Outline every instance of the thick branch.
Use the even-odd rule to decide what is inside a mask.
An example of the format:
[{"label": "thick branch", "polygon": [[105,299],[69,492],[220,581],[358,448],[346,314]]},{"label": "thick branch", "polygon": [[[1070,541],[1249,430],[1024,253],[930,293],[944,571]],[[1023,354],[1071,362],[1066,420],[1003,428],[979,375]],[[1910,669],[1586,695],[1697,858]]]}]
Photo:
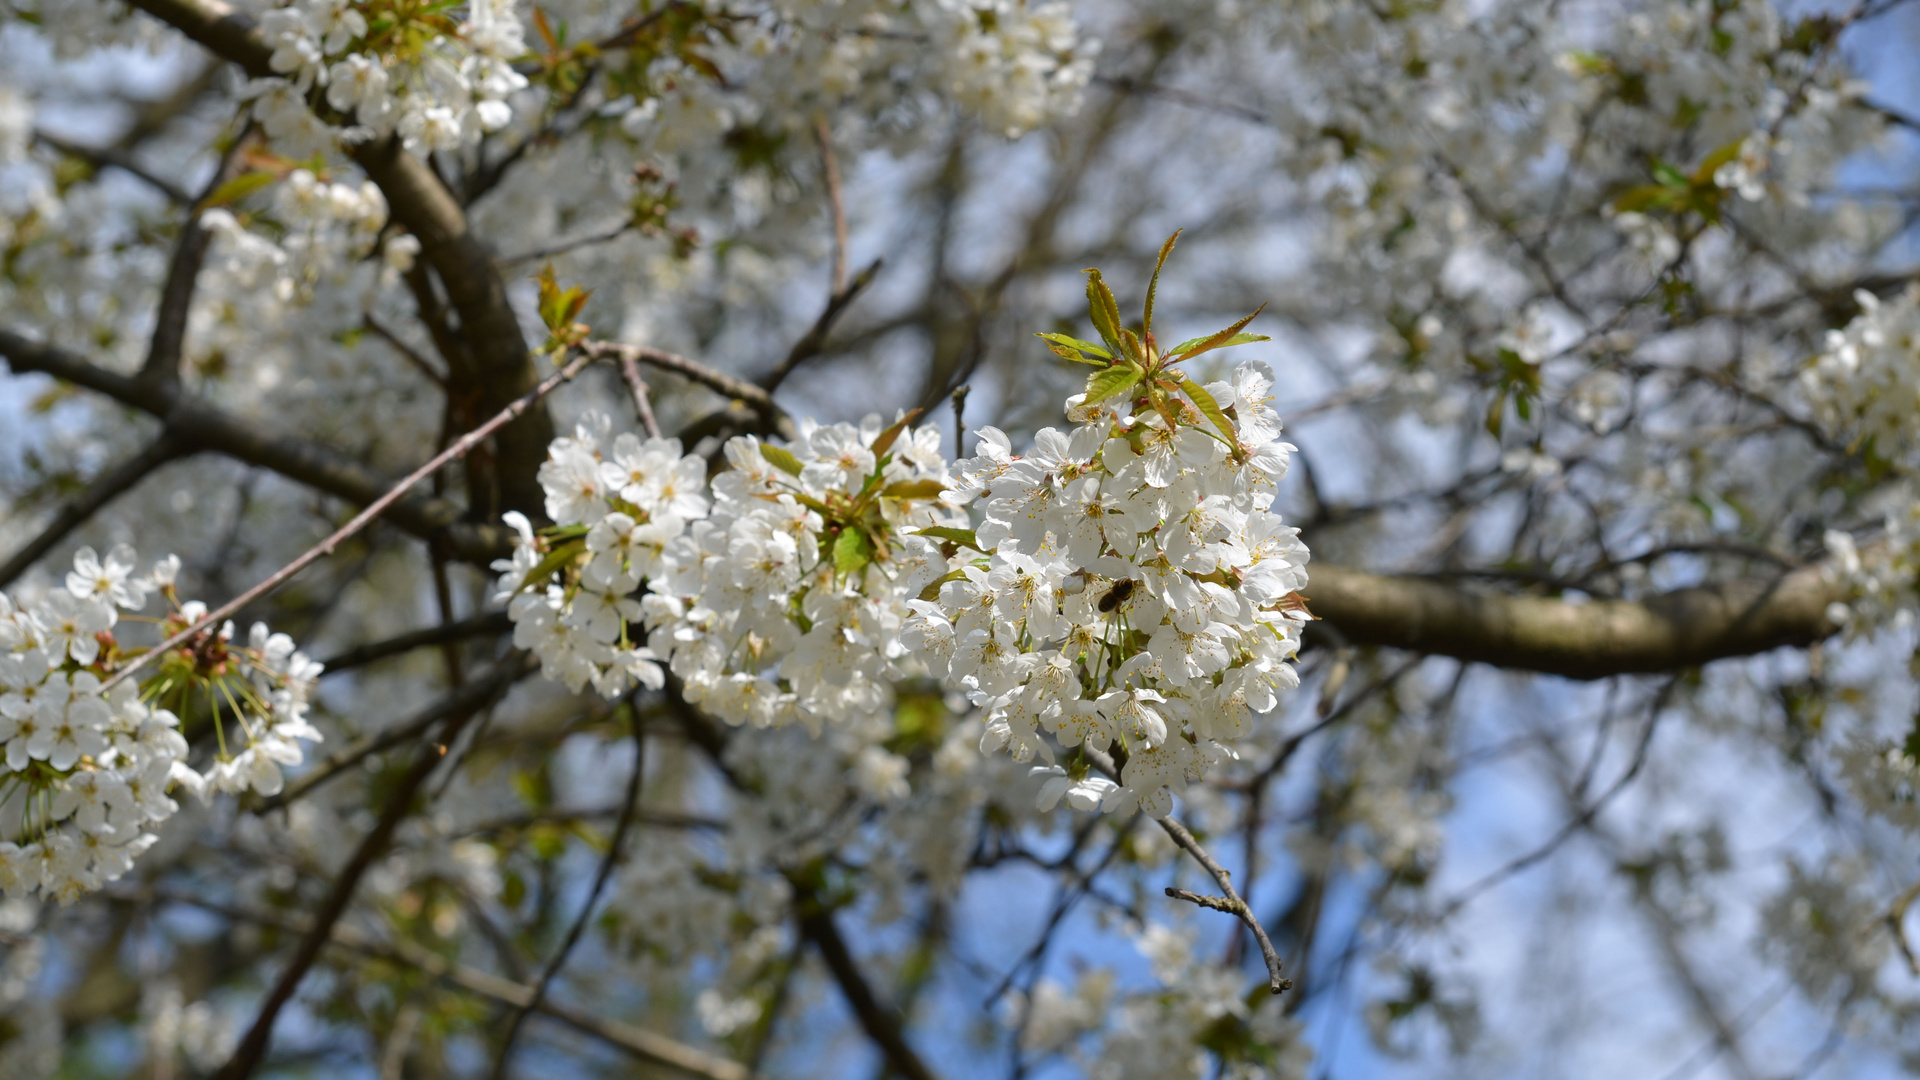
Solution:
[{"label": "thick branch", "polygon": [[[421,158],[406,152],[397,137],[389,136],[352,146],[352,157],[382,191],[392,216],[421,242],[421,255],[439,276],[461,321],[460,333],[476,361],[475,382],[480,413],[496,411],[533,386],[539,378],[489,250],[473,232],[459,203]],[[135,5],[258,78],[273,74],[268,63],[272,52],[253,20],[218,0],[132,0]],[[497,434],[503,507],[538,513],[543,501],[535,474],[553,434],[551,419],[543,408],[529,411]]]},{"label": "thick branch", "polygon": [[161,292],[148,354],[139,377],[146,381],[171,386],[178,386],[192,300],[212,237],[202,224],[203,203],[243,169],[244,150],[253,137],[249,128],[227,150],[183,223]]},{"label": "thick branch", "polygon": [[1675,590],[1638,601],[1596,600],[1584,603],[1544,597],[1492,594],[1416,578],[1381,576],[1315,562],[1309,576],[1310,609],[1350,641],[1582,679],[1675,670],[1787,646],[1804,646],[1832,635],[1838,628],[1826,617],[1827,606],[1846,597],[1843,585],[1828,580],[1821,565],[1805,566],[1780,576]]},{"label": "thick branch", "polygon": [[[387,479],[327,447],[277,433],[272,427],[235,417],[183,397],[169,387],[147,384],[98,366],[59,347],[32,341],[0,328],[0,352],[14,372],[41,372],[95,391],[162,419],[166,432],[189,449],[209,449],[268,469],[356,505],[369,505],[383,496],[392,486]],[[500,526],[460,523],[461,508],[447,500],[415,495],[402,499],[384,513],[386,520],[423,539],[443,533],[452,553],[465,560],[483,562],[499,557],[511,547],[511,535]]]}]

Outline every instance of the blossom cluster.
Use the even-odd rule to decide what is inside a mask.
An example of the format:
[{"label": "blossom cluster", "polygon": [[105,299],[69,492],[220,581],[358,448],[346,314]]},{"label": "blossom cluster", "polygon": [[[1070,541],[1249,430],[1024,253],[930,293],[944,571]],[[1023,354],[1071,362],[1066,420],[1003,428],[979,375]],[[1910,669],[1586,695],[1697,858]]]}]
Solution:
[{"label": "blossom cluster", "polygon": [[731,440],[725,451],[731,467],[714,479],[714,515],[668,553],[668,570],[644,602],[653,641],[687,685],[687,697],[731,724],[768,728],[798,721],[817,734],[825,723],[883,716],[891,704],[890,682],[924,672],[911,662],[900,631],[910,600],[949,568],[940,542],[919,531],[965,526],[965,515],[940,502],[947,473],[936,427],[908,427],[905,417],[887,428],[876,415],[858,425],[801,423],[797,437],[787,449],[764,445],[750,435]]},{"label": "blossom cluster", "polygon": [[1199,392],[1232,423],[1235,447],[1208,430],[1202,405],[1184,392],[1172,402],[1180,411],[1134,413],[1128,402],[1076,407],[1073,431],[1042,430],[1031,453],[1015,457],[1003,432],[984,429],[978,455],[957,463],[956,499],[985,505],[978,545],[991,555],[941,586],[937,600],[916,602],[905,637],[990,714],[985,749],[1005,746],[1017,760],[1056,760],[1050,742],[1104,752],[1119,744],[1127,755],[1119,781],[1052,764],[1043,800],[1065,797],[1078,809],[1171,811],[1171,795],[1233,753],[1230,743],[1250,732],[1252,713],[1269,710],[1298,680],[1291,663],[1307,615],[1297,593],[1306,583],[1307,549],[1269,506],[1290,454],[1270,404],[1271,374],[1264,364],[1248,363]]},{"label": "blossom cluster", "polygon": [[261,30],[273,50],[269,66],[282,77],[257,81],[250,88],[257,101],[255,115],[275,138],[323,139],[319,122],[306,107],[306,95],[316,86],[324,87],[327,104],[375,133],[398,132],[409,148],[421,152],[452,150],[475,144],[484,133],[505,127],[513,113],[506,99],[529,82],[510,65],[526,52],[523,27],[509,0],[472,0],[465,20],[454,27],[434,7],[422,8],[373,0],[296,0],[261,15]]},{"label": "blossom cluster", "polygon": [[517,531],[514,555],[493,565],[501,573],[495,599],[507,601],[516,644],[540,657],[544,674],[577,692],[589,682],[611,699],[638,683],[658,689],[665,679],[654,653],[641,642],[639,586],[664,572],[666,548],[709,511],[703,460],[683,453],[678,439],[641,439],[629,433],[610,438],[610,420],[603,415],[591,415],[570,435],[555,440],[538,475],[546,495],[545,512],[556,525],[544,535],[537,535],[524,515],[510,512],[505,519]]},{"label": "blossom cluster", "polygon": [[1060,1],[1032,4],[1013,0],[941,0],[939,5],[955,22],[951,43],[941,51],[941,73],[954,100],[1013,138],[1077,108],[1081,91],[1092,76],[1097,44],[1081,39],[1069,5]]},{"label": "blossom cluster", "polygon": [[[276,792],[282,787],[281,766],[301,763],[301,743],[322,737],[307,719],[308,699],[320,667],[295,650],[290,639],[256,623],[245,648],[231,645],[232,624],[162,658],[147,681],[106,684],[133,656],[113,634],[124,613],[141,611],[155,592],[174,604],[179,559],[170,556],[136,576],[134,551],[122,545],[103,556],[82,547],[64,583],[32,602],[0,596],[0,739],[6,755],[0,770],[0,815],[14,838],[0,842],[0,892],[12,897],[38,893],[67,902],[120,877],[157,838],[150,830],[178,810],[169,789]],[[195,705],[210,712],[221,750],[204,774],[189,767],[180,715],[197,716]],[[171,636],[206,615],[198,601],[176,606],[159,624]],[[230,753],[228,721],[245,747]]]}]

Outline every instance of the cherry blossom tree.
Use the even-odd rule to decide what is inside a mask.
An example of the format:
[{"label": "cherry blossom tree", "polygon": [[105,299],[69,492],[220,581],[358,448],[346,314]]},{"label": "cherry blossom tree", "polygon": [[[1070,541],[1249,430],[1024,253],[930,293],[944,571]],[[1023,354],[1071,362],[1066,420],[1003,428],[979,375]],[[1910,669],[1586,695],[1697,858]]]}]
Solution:
[{"label": "cherry blossom tree", "polygon": [[0,996],[0,1076],[488,1076],[1307,1078],[1358,1072],[1766,1077],[1896,1073],[1920,1056],[1914,611],[1920,610],[1920,306],[1910,223],[1918,120],[1901,105],[1916,4],[1745,0],[1170,0],[541,0],[12,0],[0,40]]}]

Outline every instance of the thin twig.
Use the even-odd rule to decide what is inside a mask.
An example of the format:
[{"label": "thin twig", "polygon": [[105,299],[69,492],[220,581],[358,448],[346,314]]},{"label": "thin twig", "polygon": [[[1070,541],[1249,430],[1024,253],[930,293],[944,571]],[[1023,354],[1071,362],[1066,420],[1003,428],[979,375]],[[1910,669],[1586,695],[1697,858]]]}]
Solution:
[{"label": "thin twig", "polygon": [[[707,1080],[751,1080],[752,1071],[735,1062],[709,1054],[667,1037],[616,1020],[606,1019],[550,1000],[539,1003],[537,1011],[647,1061],[661,1064]],[[410,967],[430,977],[495,1002],[516,1007],[531,999],[530,986],[454,962],[404,937],[385,943],[349,924],[337,924],[331,929],[329,945],[352,953]],[[275,911],[236,907],[192,894],[161,891],[155,899],[196,907],[231,919],[300,934],[309,932],[312,924],[296,916]]]},{"label": "thin twig", "polygon": [[149,185],[176,205],[192,205],[194,198],[178,185],[157,175],[135,161],[130,153],[120,147],[92,147],[79,144],[37,129],[33,134],[33,139],[60,153],[85,160],[96,168],[116,168]]},{"label": "thin twig", "polygon": [[954,439],[956,460],[965,457],[964,446],[965,429],[964,420],[964,409],[966,400],[970,392],[970,385],[961,385],[953,390],[950,400],[954,418]]},{"label": "thin twig", "polygon": [[324,677],[424,647],[441,645],[446,642],[505,633],[513,627],[505,611],[493,611],[472,616],[466,619],[400,635],[381,641],[350,649],[321,660]]},{"label": "thin twig", "polygon": [[1263,927],[1233,886],[1229,873],[1208,854],[1183,824],[1169,816],[1158,820],[1164,831],[1212,876],[1225,895],[1224,899],[1196,894],[1169,887],[1165,892],[1168,896],[1197,903],[1203,906],[1235,915],[1253,934],[1261,950],[1268,972],[1271,993],[1277,995],[1292,987],[1292,981],[1283,977],[1281,959]]},{"label": "thin twig", "polygon": [[530,262],[544,260],[582,248],[610,242],[619,238],[634,228],[633,220],[629,218],[618,225],[601,232],[557,242],[551,245],[499,259],[498,264],[504,270]]},{"label": "thin twig", "polygon": [[839,317],[875,278],[884,261],[877,259],[842,287],[836,289],[821,314],[805,334],[795,343],[781,363],[759,380],[759,386],[770,396],[799,365],[816,356],[823,350],[828,333]]},{"label": "thin twig", "polygon": [[652,347],[609,342],[589,341],[579,347],[584,354],[595,359],[610,359],[623,362],[629,358],[681,375],[726,397],[735,398],[767,418],[779,413],[768,391],[752,383],[724,373],[692,359]]},{"label": "thin twig", "polygon": [[816,113],[814,117],[814,131],[820,147],[823,176],[831,209],[834,237],[831,288],[832,294],[837,295],[845,291],[849,236],[848,220],[845,209],[841,175],[829,125],[824,113]]},{"label": "thin twig", "polygon": [[363,327],[386,342],[407,361],[431,381],[444,389],[448,384],[448,376],[417,350],[400,338],[390,329],[380,322],[370,312],[363,315]]},{"label": "thin twig", "polygon": [[629,389],[635,405],[636,411],[644,429],[650,438],[661,438],[661,431],[651,405],[649,388],[640,375],[637,357],[629,354],[622,354],[619,359],[620,372]]},{"label": "thin twig", "polygon": [[0,567],[0,589],[9,584],[42,556],[109,502],[130,489],[162,466],[186,454],[188,450],[181,442],[164,433],[146,450],[95,478],[81,494],[61,507],[53,520],[37,536]]},{"label": "thin twig", "polygon": [[360,739],[329,756],[274,795],[264,798],[257,811],[264,814],[288,805],[373,755],[410,740],[434,725],[451,717],[484,709],[495,703],[517,682],[537,669],[537,662],[529,654],[517,653],[498,663],[487,673],[447,694],[411,719]]},{"label": "thin twig", "polygon": [[338,530],[253,587],[138,658],[102,684],[102,692],[123,681],[149,663],[241,610],[248,604],[269,593],[319,559],[331,554],[337,545],[362,530],[415,485],[451,461],[459,459],[495,431],[512,421],[557,387],[572,378],[595,358],[585,352],[510,404],[505,409],[458,440],[391,488]]},{"label": "thin twig", "polygon": [[254,1021],[226,1063],[214,1075],[213,1080],[244,1080],[252,1075],[268,1049],[275,1020],[331,938],[332,932],[347,908],[362,876],[385,850],[402,819],[411,811],[414,796],[443,758],[444,749],[479,710],[478,706],[450,716],[437,733],[433,744],[421,746],[406,774],[398,781],[375,827],[365,836],[347,864],[335,878],[315,920],[261,1006]]},{"label": "thin twig", "polygon": [[514,1012],[496,1059],[492,1075],[495,1080],[504,1080],[515,1043],[528,1014],[542,1003],[550,986],[581,937],[622,854],[637,811],[645,768],[645,737],[640,712],[634,700],[635,694],[630,694],[628,700],[635,743],[635,757],[620,814],[607,850],[601,861],[588,895],[560,947],[538,978],[526,1003]]}]

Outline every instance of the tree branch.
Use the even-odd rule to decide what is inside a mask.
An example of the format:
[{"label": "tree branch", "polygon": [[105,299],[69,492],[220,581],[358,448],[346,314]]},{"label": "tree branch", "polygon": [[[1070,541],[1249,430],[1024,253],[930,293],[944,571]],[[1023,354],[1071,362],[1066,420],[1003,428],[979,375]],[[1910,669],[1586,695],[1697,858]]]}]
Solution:
[{"label": "tree branch", "polygon": [[[392,135],[351,146],[351,157],[383,192],[392,218],[421,241],[421,255],[439,276],[460,319],[460,333],[476,360],[474,387],[481,413],[496,411],[534,385],[538,376],[489,248],[472,231],[459,203],[422,159],[405,151],[399,139]],[[133,4],[256,77],[271,76],[271,50],[253,20],[219,0],[132,0]],[[543,408],[526,412],[498,433],[502,506],[538,514],[544,500],[535,474],[553,436],[551,420]]]},{"label": "tree branch", "polygon": [[477,614],[465,619],[399,635],[385,640],[353,648],[326,658],[321,662],[324,668],[323,677],[412,651],[417,648],[440,645],[448,642],[507,633],[513,627],[505,611],[493,611]]},{"label": "tree branch", "polygon": [[406,774],[397,782],[376,825],[363,839],[349,861],[337,875],[308,932],[262,1004],[256,1018],[227,1062],[214,1075],[213,1080],[245,1080],[253,1074],[268,1048],[275,1019],[327,943],[350,902],[360,879],[376,858],[384,852],[401,820],[411,811],[415,794],[443,759],[445,749],[480,709],[478,705],[450,716],[439,730],[433,743],[420,748]]},{"label": "tree branch", "polygon": [[369,757],[412,739],[437,723],[489,707],[506,694],[514,684],[537,669],[537,660],[523,652],[517,662],[510,657],[499,662],[485,675],[454,689],[413,718],[362,738],[336,752],[259,804],[258,812],[263,814],[284,807]]},{"label": "tree branch", "polygon": [[[391,482],[330,448],[281,434],[268,426],[223,413],[162,386],[150,385],[98,366],[62,348],[27,339],[0,328],[0,352],[14,372],[40,372],[95,391],[162,419],[166,431],[186,448],[212,450],[267,469],[356,505],[369,505],[391,489]],[[422,539],[444,534],[451,551],[462,559],[483,564],[511,550],[511,534],[501,526],[460,522],[463,510],[451,501],[424,496],[400,498],[386,513],[388,520]]]},{"label": "tree branch", "polygon": [[266,595],[321,558],[331,555],[337,545],[361,531],[405,495],[408,490],[528,411],[548,393],[570,379],[590,362],[592,357],[582,355],[514,401],[488,421],[470,431],[392,487],[339,529],[246,591],[217,608],[141,656],[102,684],[103,690],[126,680],[148,663],[236,613],[250,603]]},{"label": "tree branch", "polygon": [[797,898],[801,935],[814,944],[863,1028],[882,1052],[892,1070],[909,1080],[938,1080],[936,1076],[904,1038],[902,1018],[876,997],[835,924],[831,910],[820,903],[810,890],[800,890]]},{"label": "tree branch", "polygon": [[620,858],[637,813],[645,767],[645,737],[640,712],[635,703],[636,692],[628,694],[628,706],[632,714],[632,730],[636,746],[636,755],[617,822],[607,850],[600,863],[588,895],[560,947],[540,974],[525,1005],[516,1009],[510,1022],[492,1074],[495,1080],[506,1078],[515,1041],[527,1015],[544,1001],[547,991],[579,941]]},{"label": "tree branch", "polygon": [[[646,1061],[657,1063],[706,1080],[752,1080],[752,1073],[739,1063],[721,1058],[653,1032],[550,1001],[543,1001],[534,1008],[539,1012]],[[456,963],[403,937],[386,944],[349,924],[336,924],[330,929],[328,945],[364,956],[406,966],[466,991],[517,1008],[531,999],[532,989],[520,983]],[[158,899],[192,906],[239,921],[274,927],[295,934],[311,933],[312,924],[296,916],[223,904],[192,895],[162,892]]]},{"label": "tree branch", "polygon": [[1223,898],[1202,895],[1171,887],[1166,888],[1165,893],[1169,897],[1186,900],[1207,908],[1233,914],[1252,932],[1261,950],[1269,975],[1269,986],[1272,994],[1277,995],[1292,987],[1292,982],[1282,975],[1282,961],[1266,932],[1231,882],[1230,874],[1207,853],[1184,825],[1169,816],[1158,819],[1158,823],[1169,836],[1210,874],[1225,894]]},{"label": "tree branch", "polygon": [[81,494],[64,505],[44,530],[0,567],[0,588],[4,588],[47,552],[109,502],[129,490],[157,469],[187,452],[178,441],[164,433],[143,452],[96,477]]},{"label": "tree branch", "polygon": [[1355,644],[1379,645],[1579,679],[1595,679],[1618,674],[1665,672],[1789,646],[1804,646],[1833,635],[1838,628],[1826,617],[1827,606],[1846,597],[1844,585],[1829,580],[1821,564],[1808,565],[1777,576],[1674,590],[1638,601],[1602,600],[1580,603],[1554,598],[1485,593],[1416,578],[1375,575],[1316,562],[1309,571],[1310,610]]},{"label": "tree branch", "polygon": [[191,303],[212,237],[201,223],[203,204],[228,181],[238,175],[245,158],[244,151],[253,136],[250,124],[226,151],[200,195],[189,208],[163,283],[147,357],[138,377],[144,381],[167,386],[178,386]]}]

